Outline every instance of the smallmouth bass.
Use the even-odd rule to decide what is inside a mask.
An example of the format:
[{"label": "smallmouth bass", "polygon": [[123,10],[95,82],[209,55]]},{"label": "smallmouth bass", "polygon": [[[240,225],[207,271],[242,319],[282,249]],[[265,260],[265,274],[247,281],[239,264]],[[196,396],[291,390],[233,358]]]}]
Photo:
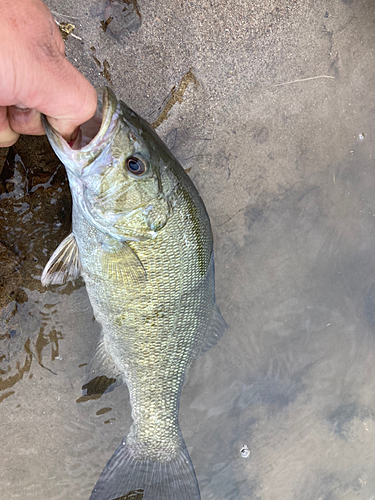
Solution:
[{"label": "smallmouth bass", "polygon": [[179,399],[186,372],[196,358],[220,339],[226,325],[215,303],[213,247],[210,223],[205,207],[191,180],[165,145],[149,125],[115,96],[111,90],[105,87],[98,90],[98,108],[95,116],[80,127],[79,135],[73,144],[69,144],[43,119],[45,129],[52,147],[66,168],[73,200],[72,232],[53,253],[42,274],[42,284],[58,284],[83,276],[96,319],[101,325],[101,335],[93,356],[87,366],[85,388],[105,378],[109,383],[108,391],[125,382],[129,390],[133,422],[128,435],[116,450],[101,474],[89,500],[115,500],[137,490],[142,491],[144,500],[199,500],[200,494],[193,467],[178,424]]}]

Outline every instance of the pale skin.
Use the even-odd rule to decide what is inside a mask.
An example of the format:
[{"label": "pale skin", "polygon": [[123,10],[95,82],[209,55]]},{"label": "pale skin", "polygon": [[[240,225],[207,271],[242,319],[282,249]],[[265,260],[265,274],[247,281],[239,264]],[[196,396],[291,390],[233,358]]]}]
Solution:
[{"label": "pale skin", "polygon": [[97,104],[96,91],[84,77],[65,57],[65,46],[58,28],[49,10],[41,0],[0,0],[0,17],[1,21],[0,36],[0,147],[8,147],[16,142],[20,134],[35,135],[43,135],[44,131],[41,120],[41,113],[46,115],[51,125],[68,141],[73,139],[79,126],[94,115]]}]

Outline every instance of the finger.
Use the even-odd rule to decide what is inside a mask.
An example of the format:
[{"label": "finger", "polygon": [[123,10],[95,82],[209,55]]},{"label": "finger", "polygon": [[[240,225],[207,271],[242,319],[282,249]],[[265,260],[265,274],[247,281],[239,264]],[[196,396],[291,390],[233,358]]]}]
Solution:
[{"label": "finger", "polygon": [[[55,99],[46,101],[40,111],[46,115],[52,127],[60,133],[66,140],[70,140],[79,125],[87,121],[94,115],[97,108],[97,94],[94,88],[83,76],[83,75],[64,58],[59,68],[59,72],[53,84],[53,91],[49,95],[54,95]],[[46,95],[49,94],[47,89]]]},{"label": "finger", "polygon": [[19,134],[11,129],[8,119],[7,114],[7,107],[0,107],[0,147],[8,147],[12,145],[18,140]]},{"label": "finger", "polygon": [[94,115],[97,108],[97,94],[95,89],[88,81],[65,57],[65,45],[60,32],[56,24],[54,24],[54,36],[63,64],[58,64],[61,80],[59,79],[61,91],[59,95],[63,102],[59,103],[66,114],[62,116],[56,116],[47,114],[48,119],[52,126],[67,140],[75,139],[78,133],[78,127],[82,124],[90,119]]},{"label": "finger", "polygon": [[50,100],[45,97],[45,102],[42,109],[37,109],[46,115],[51,125],[67,140],[71,140],[73,136],[77,134],[77,128],[83,123],[87,121],[94,115],[97,108],[97,95],[95,89],[88,81],[65,57],[65,46],[58,28],[55,22],[53,27],[54,35],[54,40],[57,46],[59,56],[55,57],[46,68],[51,73],[48,77],[46,82],[45,96],[49,96]]},{"label": "finger", "polygon": [[8,109],[8,119],[11,129],[19,134],[34,135],[44,135],[45,133],[42,123],[40,113],[34,109],[26,108],[21,108],[17,106],[9,106]]},{"label": "finger", "polygon": [[[87,80],[69,63],[64,54],[64,44],[58,28],[47,8],[41,1],[35,0],[31,2],[26,2],[25,10],[29,6],[30,16],[23,15],[21,21],[17,18],[18,26],[8,25],[8,32],[15,31],[17,36],[13,56],[17,64],[16,70],[17,78],[12,78],[13,73],[2,75],[0,70],[0,105],[13,105],[35,109],[49,118],[52,126],[69,141],[76,128],[94,115],[97,105],[97,98],[95,90]],[[11,126],[24,133],[42,133],[39,128],[37,115],[27,112],[19,112],[13,108],[10,113]],[[33,30],[27,30],[29,17],[33,20]],[[17,4],[23,5],[23,0],[12,0]],[[4,30],[1,25],[0,38]],[[24,9],[20,9],[21,15]],[[0,60],[2,55],[0,51]]]}]

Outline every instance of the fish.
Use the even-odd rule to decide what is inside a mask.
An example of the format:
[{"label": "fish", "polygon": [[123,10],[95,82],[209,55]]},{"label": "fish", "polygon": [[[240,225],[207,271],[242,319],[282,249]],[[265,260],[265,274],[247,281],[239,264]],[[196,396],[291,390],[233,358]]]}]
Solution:
[{"label": "fish", "polygon": [[215,302],[213,237],[209,218],[204,203],[189,176],[149,124],[134,112],[106,86],[97,90],[98,106],[94,117],[81,126],[74,143],[67,143],[43,116],[43,122],[49,142],[66,169],[72,196],[72,231],[55,250],[45,267],[41,277],[42,285],[60,284],[83,277],[95,317],[101,326],[100,338],[86,369],[86,382],[83,386],[84,393],[104,383],[106,393],[125,382],[128,388],[133,422],[127,435],[109,460],[91,493],[90,500],[118,500],[137,493],[145,500],[200,500],[200,492],[193,466],[179,426],[178,414],[181,391],[187,371],[195,359],[217,343],[227,326]]}]

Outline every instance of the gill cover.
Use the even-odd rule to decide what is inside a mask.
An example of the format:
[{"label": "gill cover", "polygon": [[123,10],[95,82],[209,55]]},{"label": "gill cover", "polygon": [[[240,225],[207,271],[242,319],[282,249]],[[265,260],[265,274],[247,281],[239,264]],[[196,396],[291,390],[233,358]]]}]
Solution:
[{"label": "gill cover", "polygon": [[122,102],[117,100],[113,92],[107,87],[98,89],[98,108],[93,118],[81,126],[77,138],[73,144],[69,145],[60,134],[49,125],[47,119],[43,116],[43,124],[52,147],[66,168],[76,211],[80,211],[87,221],[100,231],[119,241],[138,241],[156,238],[157,234],[166,224],[173,210],[177,180],[167,168],[163,159],[152,154],[152,149],[157,147],[158,138],[151,127]]}]

